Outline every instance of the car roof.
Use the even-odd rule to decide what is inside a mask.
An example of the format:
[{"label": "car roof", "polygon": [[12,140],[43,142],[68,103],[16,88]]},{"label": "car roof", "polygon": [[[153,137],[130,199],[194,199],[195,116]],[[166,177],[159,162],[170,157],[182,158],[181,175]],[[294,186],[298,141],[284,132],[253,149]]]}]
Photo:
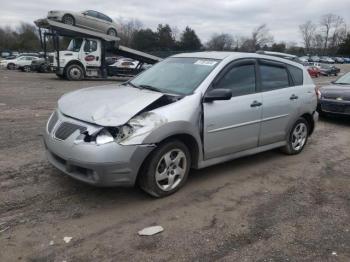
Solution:
[{"label": "car roof", "polygon": [[300,68],[304,68],[301,64],[294,62],[290,60],[274,56],[254,53],[236,52],[212,51],[204,51],[202,52],[182,53],[172,56],[173,57],[181,57],[186,58],[184,57],[193,58],[214,59],[225,60],[223,59],[229,58],[233,59],[246,58],[258,58],[272,60],[276,61],[293,65]]}]

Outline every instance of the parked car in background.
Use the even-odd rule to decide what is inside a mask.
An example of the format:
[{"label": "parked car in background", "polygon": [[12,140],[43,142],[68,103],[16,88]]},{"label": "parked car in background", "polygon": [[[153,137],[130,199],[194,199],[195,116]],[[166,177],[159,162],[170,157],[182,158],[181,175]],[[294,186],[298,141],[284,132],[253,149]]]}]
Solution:
[{"label": "parked car in background", "polygon": [[10,70],[19,69],[23,71],[30,71],[30,67],[33,60],[35,60],[39,59],[38,56],[25,55],[21,55],[13,59],[4,60],[0,61],[0,67],[2,68],[6,68]]},{"label": "parked car in background", "polygon": [[322,64],[320,64],[319,71],[320,69],[320,74],[326,76],[330,76],[332,75],[337,76],[340,71],[340,69],[332,65]]},{"label": "parked car in background", "polygon": [[135,75],[139,73],[143,70],[141,66],[140,62],[132,59],[126,58],[120,58],[113,64],[109,65],[107,69],[108,75],[112,76],[115,75]]},{"label": "parked car in background", "polygon": [[350,72],[349,72],[339,78],[330,85],[322,87],[317,90],[318,96],[318,110],[321,115],[334,114],[346,115],[350,116]]},{"label": "parked car in background", "polygon": [[344,63],[350,63],[350,58],[342,58],[344,59]]},{"label": "parked car in background", "polygon": [[40,58],[32,60],[30,67],[30,71],[41,73],[46,73],[51,71],[50,65],[46,58],[40,57]]},{"label": "parked car in background", "polygon": [[4,52],[0,52],[2,53],[0,54],[2,58],[6,58],[11,55],[11,53],[7,51],[2,51]]},{"label": "parked car in background", "polygon": [[316,56],[311,56],[309,60],[311,62],[316,62],[316,63],[320,62],[320,57]]},{"label": "parked car in background", "polygon": [[71,177],[89,184],[101,186],[132,186],[137,183],[145,191],[155,197],[163,197],[178,191],[185,183],[191,168],[198,169],[245,156],[281,147],[286,154],[295,155],[302,151],[314,129],[318,116],[316,111],[317,99],[313,82],[303,65],[281,58],[256,54],[229,52],[200,52],[176,55],[161,61],[131,80],[118,86],[110,85],[76,90],[61,97],[56,110],[50,116],[44,132],[44,143],[48,160],[54,166]]},{"label": "parked car in background", "polygon": [[301,56],[303,57],[299,57],[299,59],[302,63],[306,63],[309,62],[309,57],[307,56]]},{"label": "parked car in background", "polygon": [[318,62],[330,64],[334,64],[335,62],[332,58],[325,56],[321,57],[320,56],[320,61]]},{"label": "parked car in background", "polygon": [[341,57],[335,57],[333,58],[335,62],[335,63],[342,64],[346,61],[343,60],[345,59]]},{"label": "parked car in background", "polygon": [[61,10],[54,10],[48,12],[47,18],[53,20],[61,22],[69,25],[76,26],[93,30],[101,32],[113,36],[117,36],[117,25],[111,18],[106,15],[96,11],[90,10],[85,11],[81,12],[76,12]]},{"label": "parked car in background", "polygon": [[316,77],[316,78],[320,76],[320,71],[318,67],[314,66],[306,66],[308,72],[311,77]]}]

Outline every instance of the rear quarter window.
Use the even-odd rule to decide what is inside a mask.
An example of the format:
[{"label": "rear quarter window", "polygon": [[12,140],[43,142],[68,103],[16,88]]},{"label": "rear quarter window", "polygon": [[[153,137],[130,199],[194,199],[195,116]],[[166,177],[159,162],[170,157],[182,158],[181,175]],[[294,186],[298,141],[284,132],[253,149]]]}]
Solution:
[{"label": "rear quarter window", "polygon": [[295,87],[296,86],[303,85],[303,70],[297,67],[291,65],[287,65],[287,67],[292,77],[292,79]]}]

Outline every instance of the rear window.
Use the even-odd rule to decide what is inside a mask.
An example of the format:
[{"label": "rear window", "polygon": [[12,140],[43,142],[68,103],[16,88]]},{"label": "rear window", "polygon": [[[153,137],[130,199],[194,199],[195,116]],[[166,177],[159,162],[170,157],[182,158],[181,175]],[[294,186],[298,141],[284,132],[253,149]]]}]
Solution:
[{"label": "rear window", "polygon": [[262,87],[262,91],[268,91],[282,88],[289,87],[289,79],[287,71],[284,67],[273,66],[267,65],[260,65],[261,79]]},{"label": "rear window", "polygon": [[287,65],[288,69],[292,77],[293,82],[295,86],[303,85],[303,71],[299,68],[291,65]]}]

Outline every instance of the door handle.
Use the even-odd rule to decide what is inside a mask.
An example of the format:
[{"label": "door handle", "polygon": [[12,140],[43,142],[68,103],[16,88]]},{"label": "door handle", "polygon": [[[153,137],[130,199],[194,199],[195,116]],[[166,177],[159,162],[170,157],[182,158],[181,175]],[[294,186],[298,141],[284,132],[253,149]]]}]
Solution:
[{"label": "door handle", "polygon": [[258,107],[262,105],[262,103],[255,100],[256,101],[252,101],[254,102],[249,106],[254,107]]},{"label": "door handle", "polygon": [[297,97],[295,94],[292,94],[291,98],[290,96],[290,100],[294,100],[298,99],[298,95]]}]

